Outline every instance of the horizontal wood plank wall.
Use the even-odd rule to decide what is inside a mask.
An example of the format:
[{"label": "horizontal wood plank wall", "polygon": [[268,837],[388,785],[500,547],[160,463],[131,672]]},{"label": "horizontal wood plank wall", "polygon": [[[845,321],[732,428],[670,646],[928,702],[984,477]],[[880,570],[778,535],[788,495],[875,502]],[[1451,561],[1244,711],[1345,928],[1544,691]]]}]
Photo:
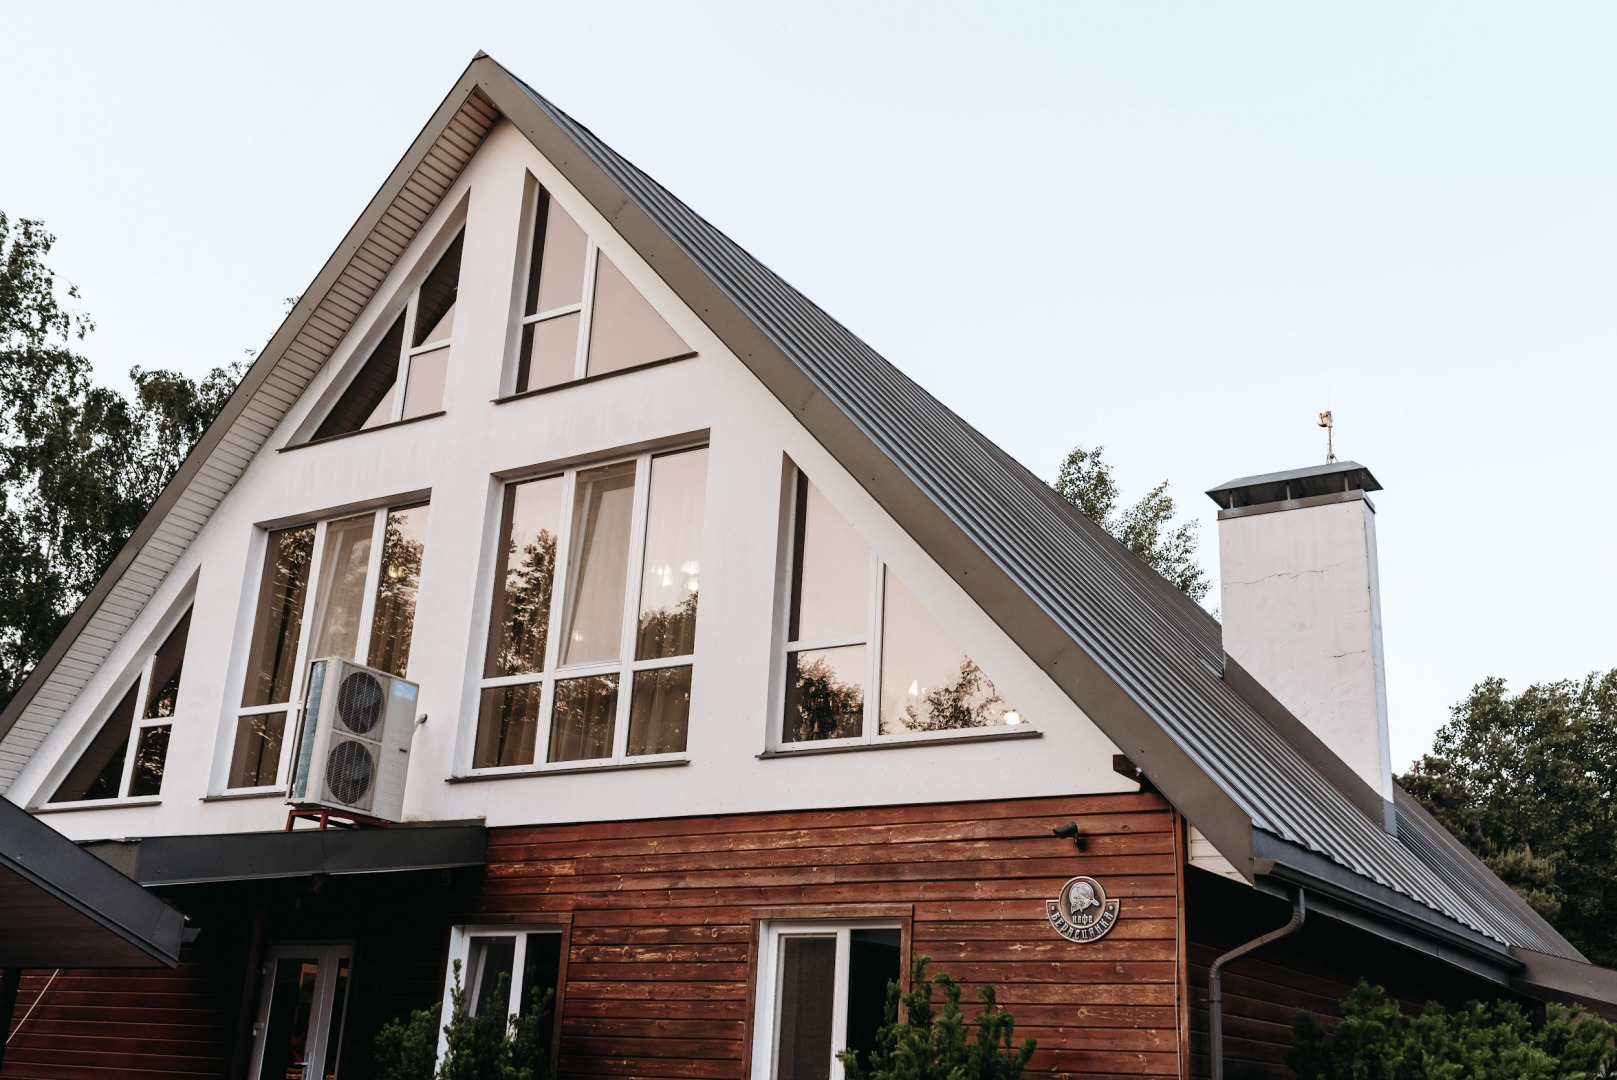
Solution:
[{"label": "horizontal wood plank wall", "polygon": [[184,947],[178,969],[73,970],[26,972],[22,982],[4,1062],[3,1077],[80,1080],[116,1077],[218,1078],[228,1061],[234,1017],[234,988],[224,976],[228,966],[193,948]]},{"label": "horizontal wood plank wall", "polygon": [[[1446,964],[1320,916],[1310,914],[1301,932],[1228,965],[1223,980],[1226,1076],[1231,1080],[1293,1080],[1295,1074],[1284,1063],[1284,1056],[1293,1044],[1293,1023],[1298,1009],[1313,1010],[1329,1025],[1339,1018],[1339,1005],[1362,977],[1384,988],[1413,1012],[1432,999],[1452,1007],[1469,1000],[1510,996],[1502,988]],[[1220,954],[1286,923],[1291,914],[1288,904],[1191,867],[1187,872],[1187,930],[1189,938],[1193,1076],[1209,1076],[1207,985],[1208,967]]]},{"label": "horizontal wood plank wall", "polygon": [[[564,1076],[628,1076],[736,1080],[745,1077],[749,945],[755,909],[800,905],[911,905],[914,951],[933,957],[932,970],[962,979],[973,1002],[978,985],[992,982],[1018,1022],[1018,1035],[1040,1040],[1032,1070],[1056,1075],[1177,1075],[1175,859],[1170,811],[1157,795],[1138,794],[502,829],[491,831],[486,877],[463,920],[526,919],[541,923],[551,913],[572,912],[568,980],[561,1024],[560,1069]],[[1064,941],[1045,922],[1044,905],[1077,873],[1093,876],[1122,904],[1116,929],[1088,946]],[[1083,853],[1049,831],[1066,820],[1076,820],[1086,841]]]}]

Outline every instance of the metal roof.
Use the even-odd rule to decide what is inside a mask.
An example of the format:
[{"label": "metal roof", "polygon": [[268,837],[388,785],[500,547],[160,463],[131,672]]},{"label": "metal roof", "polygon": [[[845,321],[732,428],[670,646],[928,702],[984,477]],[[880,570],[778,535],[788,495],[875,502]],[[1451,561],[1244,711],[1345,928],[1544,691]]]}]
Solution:
[{"label": "metal roof", "polygon": [[1205,493],[1222,508],[1231,509],[1356,490],[1367,492],[1383,489],[1369,469],[1355,462],[1347,461],[1282,471],[1237,479],[1216,486]]}]

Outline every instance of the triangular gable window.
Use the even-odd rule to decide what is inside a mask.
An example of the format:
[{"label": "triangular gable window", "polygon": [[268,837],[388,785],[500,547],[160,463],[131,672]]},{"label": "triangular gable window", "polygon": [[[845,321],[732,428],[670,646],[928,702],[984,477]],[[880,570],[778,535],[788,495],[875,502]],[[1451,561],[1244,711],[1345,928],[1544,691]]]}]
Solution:
[{"label": "triangular gable window", "polygon": [[[463,232],[454,239],[374,349],[313,435],[314,441],[441,412],[448,369],[464,237]],[[401,402],[397,391],[401,382],[405,388]]]},{"label": "triangular gable window", "polygon": [[94,738],[49,799],[50,803],[91,801],[130,797],[154,796],[160,793],[172,721],[179,692],[190,617],[188,610],[143,668],[139,676],[108,715]]},{"label": "triangular gable window", "polygon": [[550,388],[583,379],[693,355],[692,351],[565,210],[529,176],[531,222],[514,393],[522,393]]},{"label": "triangular gable window", "polygon": [[994,685],[919,600],[878,557],[808,478],[798,471],[789,526],[792,550],[785,629],[783,743],[881,741],[888,738],[1022,725],[1024,717],[1001,698]]}]

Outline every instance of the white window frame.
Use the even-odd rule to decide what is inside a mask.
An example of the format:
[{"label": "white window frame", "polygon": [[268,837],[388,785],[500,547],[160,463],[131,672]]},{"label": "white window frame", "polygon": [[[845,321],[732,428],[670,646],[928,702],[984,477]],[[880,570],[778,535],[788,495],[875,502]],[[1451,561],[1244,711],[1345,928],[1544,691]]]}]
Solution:
[{"label": "white window frame", "polygon": [[[348,959],[350,971],[348,984],[344,991],[345,998],[351,998],[354,985],[355,947],[352,941],[290,941],[272,943],[266,950],[259,982],[259,1000],[252,1029],[253,1048],[248,1076],[256,1079],[262,1072],[265,1033],[272,1000],[274,974],[277,962],[284,958],[316,958],[320,968],[311,1013],[311,1028],[304,1055],[306,1065],[323,1068],[327,1037],[336,1001],[335,988],[338,967],[344,956]],[[305,1069],[306,1080],[317,1080],[318,1073]],[[340,1054],[343,1027],[336,1034]],[[342,1021],[344,1029],[349,1015],[345,1007]],[[342,1061],[339,1055],[336,1071],[340,1077]]]},{"label": "white window frame", "polygon": [[[221,793],[240,795],[277,793],[288,790],[294,735],[300,728],[308,666],[318,657],[310,656],[312,622],[321,598],[317,594],[324,561],[328,525],[364,516],[365,509],[323,518],[313,522],[314,530],[308,580],[299,623],[299,632],[288,702],[235,708],[224,749],[225,769]],[[241,721],[245,717],[278,713],[286,712],[275,785],[228,788],[230,759]],[[426,499],[385,505],[368,512],[373,515],[371,546],[367,564],[365,590],[360,607],[354,655],[346,658],[364,666],[367,662],[388,516],[395,512],[430,505]],[[245,647],[250,654],[252,633],[256,630],[260,597],[255,589],[253,614]],[[265,535],[307,527],[310,523],[265,529]],[[263,559],[275,557],[266,542]],[[263,565],[260,561],[256,580],[262,582]],[[243,671],[243,686],[252,673]],[[239,702],[242,690],[238,687],[236,698]]]},{"label": "white window frame", "polygon": [[[438,1060],[442,1062],[447,1048],[447,1036],[443,1029],[451,1020],[452,1004],[451,992],[454,986],[456,961],[460,962],[462,986],[465,991],[470,992],[469,954],[472,939],[479,937],[514,937],[513,981],[518,980],[525,967],[528,935],[535,934],[555,936],[562,939],[562,946],[566,945],[564,924],[533,924],[456,925],[452,927],[442,995],[442,1010],[439,1021]],[[517,986],[513,986],[508,998],[507,1021],[516,1018],[522,1008],[521,995]],[[557,985],[558,1002],[564,987]]]},{"label": "white window frame", "polygon": [[[851,933],[855,929],[899,930],[902,941],[903,922],[896,919],[862,919],[858,920],[766,920],[761,922],[755,1001],[753,1052],[750,1076],[755,1080],[775,1080],[777,1041],[782,990],[779,980],[784,939],[792,937],[836,937],[836,979],[833,998],[832,1058],[830,1080],[843,1080],[844,1070],[835,1053],[846,1046],[847,1027],[848,981]],[[901,955],[900,980],[907,959]]]},{"label": "white window frame", "polygon": [[[148,704],[156,656],[185,616],[194,609],[194,601],[188,601],[151,636],[155,643],[140,667],[137,679],[135,709],[125,750],[124,763],[117,796],[110,798],[52,803],[48,801],[89,748],[127,693],[110,695],[111,705],[103,702],[98,714],[102,719],[90,726],[93,732],[78,751],[64,758],[50,784],[37,795],[38,808],[54,810],[152,804],[161,801],[161,795],[134,796],[129,794],[135,760],[142,733],[148,728],[169,725],[171,745],[174,716],[146,719],[144,714]],[[126,687],[128,681],[120,680],[117,686]],[[176,699],[175,716],[180,711]],[[182,688],[184,683],[182,655]]]},{"label": "white window frame", "polygon": [[[782,576],[777,592],[775,640],[781,643],[775,651],[771,692],[772,709],[767,741],[768,751],[782,753],[812,752],[829,748],[974,739],[1002,735],[1008,731],[1035,731],[1019,710],[1008,710],[1019,717],[1018,721],[984,727],[932,732],[880,733],[885,589],[889,567],[868,540],[869,556],[867,614],[865,633],[817,639],[790,640],[791,595],[798,554],[795,544],[799,482],[815,483],[801,467],[788,459],[788,479],[782,511]],[[861,735],[843,738],[800,741],[786,739],[786,685],[790,653],[859,645],[866,646],[865,680]],[[833,504],[833,509],[865,540],[850,518]],[[824,487],[814,484],[829,504],[831,498]]]},{"label": "white window frame", "polygon": [[[510,395],[532,393],[567,385],[586,377],[599,245],[573,212],[561,207],[585,235],[584,279],[579,302],[525,315],[523,311],[532,265],[533,246],[541,195],[547,196],[552,203],[557,201],[555,191],[528,173],[530,192],[525,193],[522,239],[518,256],[517,288],[513,292],[514,334],[509,373]],[[575,313],[580,315],[573,374],[571,380],[525,391],[517,387],[522,334],[525,327]]]},{"label": "white window frame", "polygon": [[[688,760],[687,750],[648,755],[631,755],[627,752],[634,674],[664,668],[696,667],[698,650],[672,657],[636,660],[634,654],[639,622],[652,461],[659,458],[708,448],[704,443],[590,461],[561,471],[514,478],[497,487],[494,548],[490,555],[490,565],[498,565],[498,546],[507,542],[503,509],[506,489],[518,484],[561,477],[561,510],[543,672],[479,678],[465,775],[473,776],[570,771],[583,768]],[[569,592],[577,476],[582,472],[632,461],[636,467],[622,630],[617,660],[559,667],[561,640]],[[556,683],[563,680],[615,674],[619,679],[611,756],[548,762]],[[542,682],[533,764],[471,768],[484,690]],[[492,579],[487,587],[484,650],[478,658],[479,671],[485,670],[488,640],[503,583]]]}]

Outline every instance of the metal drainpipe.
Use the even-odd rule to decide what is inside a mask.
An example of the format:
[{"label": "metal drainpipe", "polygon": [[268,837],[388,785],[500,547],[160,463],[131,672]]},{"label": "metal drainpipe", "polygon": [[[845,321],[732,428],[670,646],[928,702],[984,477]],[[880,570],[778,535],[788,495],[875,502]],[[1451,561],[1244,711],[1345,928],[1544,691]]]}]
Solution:
[{"label": "metal drainpipe", "polygon": [[1224,1080],[1221,981],[1222,969],[1228,964],[1268,944],[1292,934],[1303,925],[1306,915],[1304,891],[1299,887],[1295,894],[1291,919],[1286,925],[1250,941],[1218,957],[1210,966],[1208,979],[1209,993],[1209,1034],[1211,1069],[1211,1080]]}]

